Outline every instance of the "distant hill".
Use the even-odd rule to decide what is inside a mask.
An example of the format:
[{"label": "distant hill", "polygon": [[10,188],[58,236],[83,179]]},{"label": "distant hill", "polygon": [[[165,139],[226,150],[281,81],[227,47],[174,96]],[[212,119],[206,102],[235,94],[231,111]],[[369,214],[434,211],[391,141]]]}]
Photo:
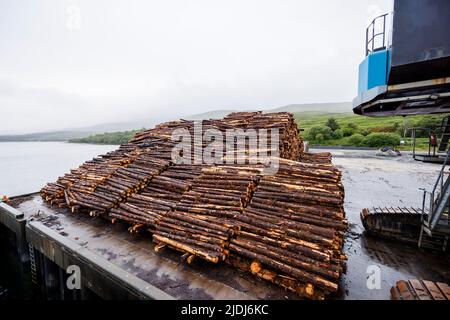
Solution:
[{"label": "distant hill", "polygon": [[[0,142],[11,141],[65,141],[78,139],[100,134],[121,132],[135,130],[143,128],[150,128],[159,123],[169,120],[164,118],[152,117],[152,118],[129,122],[113,123],[108,123],[85,127],[70,129],[54,131],[30,133],[26,134],[16,134],[0,135]],[[327,103],[297,104],[289,105],[271,109],[264,110],[264,112],[286,112],[299,113],[306,112],[329,113],[348,113],[352,112],[351,102],[341,102],[339,103]],[[232,109],[227,110],[218,110],[197,114],[183,118],[187,120],[194,120],[217,119],[222,118],[230,113],[245,110]],[[245,111],[254,111],[257,109],[251,110],[246,109]]]},{"label": "distant hill", "polygon": [[203,113],[193,115],[186,117],[182,117],[186,120],[199,120],[214,119],[218,119],[222,118],[231,113],[239,111],[240,110],[218,110],[214,111],[211,111]]},{"label": "distant hill", "polygon": [[[143,120],[139,122],[112,123],[102,124],[86,127],[63,130],[56,131],[40,132],[25,134],[0,135],[0,142],[15,141],[65,141],[78,139],[94,135],[112,132],[116,132],[129,131],[143,128],[145,123]],[[155,123],[147,122],[146,127],[153,126]]]},{"label": "distant hill", "polygon": [[340,102],[338,103],[321,103],[301,104],[297,104],[289,105],[269,110],[265,112],[290,112],[295,113],[308,112],[331,113],[352,113],[352,102]]},{"label": "distant hill", "polygon": [[[322,103],[300,104],[296,104],[290,105],[269,109],[264,110],[264,112],[285,112],[298,113],[307,112],[330,113],[352,113],[352,102],[340,102],[338,103]],[[244,110],[231,110],[221,110],[211,111],[203,113],[193,115],[185,118],[187,120],[194,120],[215,119],[222,118],[230,113]],[[250,110],[246,109],[245,111],[257,111],[255,110]]]},{"label": "distant hill", "polygon": [[6,135],[0,136],[0,142],[17,141],[66,141],[71,139],[75,139],[88,136],[94,134],[94,132],[84,131],[53,131],[51,132],[45,132],[35,133],[16,135]]}]

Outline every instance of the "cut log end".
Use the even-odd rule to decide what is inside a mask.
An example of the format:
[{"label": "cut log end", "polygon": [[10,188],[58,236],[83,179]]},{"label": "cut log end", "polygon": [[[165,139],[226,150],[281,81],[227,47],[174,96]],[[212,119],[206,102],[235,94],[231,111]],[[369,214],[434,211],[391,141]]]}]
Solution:
[{"label": "cut log end", "polygon": [[252,273],[256,274],[261,272],[262,268],[262,267],[261,263],[257,261],[253,261],[250,266],[250,269]]},{"label": "cut log end", "polygon": [[305,287],[305,293],[309,296],[311,297],[314,296],[314,286],[311,284],[307,284]]}]

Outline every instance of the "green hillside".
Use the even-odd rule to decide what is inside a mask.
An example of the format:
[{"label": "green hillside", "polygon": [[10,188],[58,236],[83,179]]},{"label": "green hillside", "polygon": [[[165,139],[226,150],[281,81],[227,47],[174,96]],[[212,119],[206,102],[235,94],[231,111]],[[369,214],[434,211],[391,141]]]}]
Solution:
[{"label": "green hillside", "polygon": [[[310,141],[311,145],[334,146],[360,146],[379,147],[374,145],[368,145],[361,140],[370,140],[369,134],[373,140],[375,135],[377,139],[382,139],[397,138],[398,142],[405,141],[405,145],[400,149],[411,149],[412,140],[408,129],[415,127],[419,127],[440,126],[442,119],[445,115],[431,115],[421,116],[397,117],[373,118],[355,115],[351,113],[331,113],[309,112],[295,113],[295,118],[299,127],[305,131],[301,132],[304,139]],[[428,132],[425,130],[417,132],[418,136],[418,147],[422,149],[428,147]],[[328,128],[327,123],[330,118],[334,118],[338,128]],[[378,145],[383,145],[382,140]]]},{"label": "green hillside", "polygon": [[294,114],[300,128],[307,129],[315,125],[324,125],[327,120],[332,117],[336,119],[341,126],[345,126],[352,122],[362,129],[368,129],[392,126],[405,124],[409,127],[420,126],[440,125],[442,120],[445,115],[434,115],[402,117],[390,117],[374,118],[356,115],[352,113],[332,113],[310,112],[303,112]]},{"label": "green hillside", "polygon": [[[367,147],[396,146],[403,150],[410,150],[412,147],[412,140],[408,129],[415,127],[420,127],[439,126],[444,115],[400,117],[372,118],[355,115],[351,113],[323,112],[302,112],[294,114],[298,126],[303,130],[301,134],[304,140],[309,141],[312,146],[344,146]],[[116,145],[126,143],[140,130],[131,130],[133,131],[115,132],[92,135],[84,138],[72,139],[68,142],[79,143],[108,144]],[[419,149],[426,149],[428,146],[428,132],[424,130],[417,132],[418,136],[417,145]],[[405,142],[400,145],[401,141]]]},{"label": "green hillside", "polygon": [[86,143],[99,144],[118,145],[127,143],[136,133],[142,130],[136,130],[120,132],[105,133],[101,134],[92,135],[87,137],[69,140],[70,143]]}]

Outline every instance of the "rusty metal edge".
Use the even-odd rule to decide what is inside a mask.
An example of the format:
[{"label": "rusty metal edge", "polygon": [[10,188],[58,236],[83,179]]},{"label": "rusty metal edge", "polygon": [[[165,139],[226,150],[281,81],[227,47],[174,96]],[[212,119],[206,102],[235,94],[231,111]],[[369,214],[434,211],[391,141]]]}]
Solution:
[{"label": "rusty metal edge", "polygon": [[[104,280],[106,276],[113,283],[113,286],[124,288],[131,293],[134,298],[141,299],[168,300],[173,300],[175,298],[158,288],[141,279],[134,275],[129,273],[96,254],[68,239],[51,229],[35,221],[29,221],[26,226],[26,238],[33,246],[62,268],[67,268],[68,259],[64,259],[64,255],[70,255],[70,260],[74,260],[85,266],[89,267],[94,274],[99,274]],[[61,258],[56,258],[59,254]],[[95,291],[95,287],[91,288]],[[38,241],[39,238],[42,242]]]},{"label": "rusty metal edge", "polygon": [[26,224],[26,220],[24,218],[24,214],[18,210],[14,208],[3,202],[0,202],[0,222],[20,237],[21,237],[24,231],[24,225]]},{"label": "rusty metal edge", "polygon": [[[171,300],[175,298],[163,291],[115,265],[98,255],[80,246],[51,229],[33,220],[26,220],[23,213],[3,202],[0,202],[0,222],[16,234],[18,238],[25,239],[38,249],[51,260],[58,264],[62,268],[66,268],[61,261],[55,261],[55,250],[59,250],[60,255],[71,255],[72,260],[78,260],[83,264],[90,267],[94,273],[100,274],[116,284],[130,292],[132,296],[138,299],[148,299]],[[52,248],[52,252],[48,252],[45,247]],[[41,245],[45,242],[51,245],[47,246]],[[38,238],[41,239],[41,243],[35,240]],[[58,259],[62,261],[68,259]]]}]

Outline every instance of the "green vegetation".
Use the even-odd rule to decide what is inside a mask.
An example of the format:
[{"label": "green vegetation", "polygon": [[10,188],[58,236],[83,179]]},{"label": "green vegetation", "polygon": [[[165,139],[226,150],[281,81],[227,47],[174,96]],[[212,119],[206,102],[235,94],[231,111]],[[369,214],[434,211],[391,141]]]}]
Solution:
[{"label": "green vegetation", "polygon": [[135,134],[142,130],[131,130],[133,131],[117,132],[98,134],[82,138],[74,139],[69,140],[70,143],[82,143],[103,144],[118,145],[127,143]]},{"label": "green vegetation", "polygon": [[339,129],[340,129],[340,125],[338,123],[335,118],[331,117],[330,119],[329,117],[325,125],[330,128],[333,132]]},{"label": "green vegetation", "polygon": [[339,129],[337,129],[333,132],[332,137],[335,139],[342,139],[344,136],[343,130]]},{"label": "green vegetation", "polygon": [[[311,145],[334,146],[348,146],[377,148],[385,146],[393,146],[397,147],[401,150],[412,150],[412,140],[408,129],[414,127],[421,127],[440,126],[442,119],[445,115],[436,115],[401,117],[371,118],[362,116],[358,116],[350,113],[301,112],[294,115],[300,128],[304,130],[301,134]],[[68,142],[79,143],[112,144],[116,145],[128,142],[139,130],[108,133],[94,135],[82,138],[72,139]],[[428,149],[428,132],[424,130],[422,131],[417,131],[417,149]],[[405,141],[404,145],[400,146],[401,140]]]},{"label": "green vegetation", "polygon": [[382,132],[380,133],[372,133],[366,136],[360,144],[369,147],[377,147],[390,146],[395,147],[400,145],[400,141],[401,139],[400,135],[399,135],[395,133],[388,133]]},{"label": "green vegetation", "polygon": [[[445,115],[435,115],[400,117],[372,118],[355,115],[351,113],[331,113],[309,112],[295,113],[296,120],[300,128],[303,129],[302,136],[313,145],[334,146],[351,146],[366,147],[399,146],[402,139],[406,143],[399,148],[403,150],[408,150],[412,149],[412,140],[408,129],[414,127],[421,127],[440,126],[442,119]],[[425,129],[416,132],[417,138],[417,149],[428,149],[428,133]]]},{"label": "green vegetation", "polygon": [[332,139],[332,136],[333,132],[329,127],[325,126],[316,125],[309,128],[306,132],[305,138],[310,141],[317,141],[319,136],[323,139],[328,140]]},{"label": "green vegetation", "polygon": [[352,135],[347,139],[347,141],[350,145],[357,146],[361,145],[361,144],[365,137],[361,134],[357,133]]}]

